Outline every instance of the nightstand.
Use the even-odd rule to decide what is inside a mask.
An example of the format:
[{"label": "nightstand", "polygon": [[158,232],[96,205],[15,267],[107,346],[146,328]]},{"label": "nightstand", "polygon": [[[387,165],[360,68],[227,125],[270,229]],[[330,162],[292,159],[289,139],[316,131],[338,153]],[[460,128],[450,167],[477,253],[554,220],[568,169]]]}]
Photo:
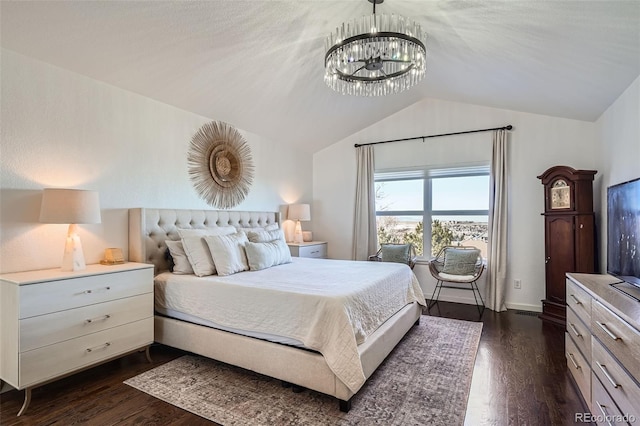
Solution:
[{"label": "nightstand", "polygon": [[138,263],[126,263],[118,265],[88,265],[84,271],[68,272],[55,269],[21,272],[0,275],[0,331],[1,351],[0,378],[19,390],[25,389],[25,400],[18,416],[24,413],[30,402],[31,390],[35,387],[84,369],[139,350],[147,349],[154,339],[153,310],[153,265]]},{"label": "nightstand", "polygon": [[295,257],[318,258],[327,258],[327,242],[317,241],[311,241],[313,242],[293,243],[287,243],[290,250],[291,256]]}]

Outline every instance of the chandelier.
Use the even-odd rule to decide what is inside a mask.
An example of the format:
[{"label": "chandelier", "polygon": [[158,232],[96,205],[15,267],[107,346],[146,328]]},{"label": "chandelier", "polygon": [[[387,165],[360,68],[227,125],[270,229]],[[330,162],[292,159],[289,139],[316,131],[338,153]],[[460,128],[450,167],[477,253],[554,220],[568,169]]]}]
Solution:
[{"label": "chandelier", "polygon": [[426,63],[426,50],[423,42],[424,36],[420,25],[409,19],[394,15],[375,15],[375,6],[385,0],[367,0],[373,4],[373,15],[360,18],[343,24],[327,37],[325,45],[325,83],[340,94],[362,96],[382,96],[404,91],[420,82],[425,75]]}]

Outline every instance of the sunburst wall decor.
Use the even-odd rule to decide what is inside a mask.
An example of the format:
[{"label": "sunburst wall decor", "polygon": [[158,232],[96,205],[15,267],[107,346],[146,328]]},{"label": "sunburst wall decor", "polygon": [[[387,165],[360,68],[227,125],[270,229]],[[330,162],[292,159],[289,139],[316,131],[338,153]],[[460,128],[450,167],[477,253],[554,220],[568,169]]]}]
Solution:
[{"label": "sunburst wall decor", "polygon": [[253,161],[249,145],[237,129],[227,123],[219,121],[213,121],[202,126],[192,138],[188,155],[188,169],[191,180],[198,194],[209,204],[217,208],[227,209],[236,206],[244,200],[248,193],[253,180],[254,170]]}]

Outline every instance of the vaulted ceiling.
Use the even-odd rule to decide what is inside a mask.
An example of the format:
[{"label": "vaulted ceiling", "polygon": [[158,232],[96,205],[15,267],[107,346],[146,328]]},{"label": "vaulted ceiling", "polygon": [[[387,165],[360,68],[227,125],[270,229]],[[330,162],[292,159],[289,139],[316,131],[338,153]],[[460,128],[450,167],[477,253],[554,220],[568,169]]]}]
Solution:
[{"label": "vaulted ceiling", "polygon": [[215,120],[224,120],[241,129],[314,152],[427,97],[582,120],[595,121],[640,73],[640,1],[415,1],[386,0],[375,12],[402,15],[420,22],[427,35],[427,75],[421,84],[404,93],[382,97],[349,97],[333,92],[323,81],[324,38],[341,23],[371,13],[371,4],[365,0],[328,1],[277,0],[141,1],[1,1],[1,44],[2,47]]}]

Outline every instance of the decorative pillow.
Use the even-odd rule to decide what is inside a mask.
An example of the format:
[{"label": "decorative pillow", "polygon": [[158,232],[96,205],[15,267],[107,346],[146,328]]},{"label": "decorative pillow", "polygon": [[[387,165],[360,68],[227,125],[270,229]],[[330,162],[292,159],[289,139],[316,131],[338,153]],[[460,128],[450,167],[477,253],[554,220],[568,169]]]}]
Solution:
[{"label": "decorative pillow", "polygon": [[265,230],[259,231],[251,231],[247,233],[248,241],[255,243],[267,242],[276,240],[280,239],[285,242],[284,232],[280,229],[276,229],[278,230],[264,231]]},{"label": "decorative pillow", "polygon": [[183,248],[195,275],[199,277],[216,274],[216,268],[208,246],[202,237],[214,235],[228,235],[237,232],[233,226],[197,229],[178,229],[178,234],[181,235]]},{"label": "decorative pillow", "polygon": [[201,228],[177,228],[177,231],[181,238],[189,237],[193,237],[197,236],[202,237],[209,235],[226,235],[233,234],[237,232],[236,228],[232,226],[219,226],[221,227]]},{"label": "decorative pillow", "polygon": [[475,270],[475,265],[478,259],[479,250],[460,249],[446,249],[443,270],[440,272],[456,275],[473,275]]},{"label": "decorative pillow", "polygon": [[249,227],[245,228],[241,227],[237,228],[237,231],[242,231],[246,233],[248,236],[249,232],[251,232],[272,231],[280,229],[278,223],[273,223],[275,224],[270,224],[263,227]]},{"label": "decorative pillow", "polygon": [[390,262],[403,263],[408,264],[410,260],[411,256],[411,244],[383,244],[381,247],[381,258],[383,262]]},{"label": "decorative pillow", "polygon": [[248,241],[245,232],[239,232],[231,235],[211,236],[206,236],[204,239],[208,246],[216,268],[218,275],[223,276],[230,275],[239,272],[248,270],[249,268],[244,247]]},{"label": "decorative pillow", "polygon": [[169,248],[167,247],[164,253],[164,258],[167,262],[169,267],[169,269],[172,273],[175,265],[174,264],[174,262],[172,256],[171,256]]},{"label": "decorative pillow", "polygon": [[216,272],[215,266],[208,247],[203,237],[196,236],[192,237],[186,237],[181,240],[185,253],[194,272],[194,274],[200,277],[215,274]]},{"label": "decorative pillow", "polygon": [[269,268],[269,267],[292,262],[290,252],[288,247],[284,240],[280,239],[267,242],[247,242],[245,245],[246,254],[250,270],[259,270]]},{"label": "decorative pillow", "polygon": [[194,271],[188,259],[184,250],[183,245],[181,241],[167,240],[166,239],[165,244],[166,244],[173,262],[172,272],[176,274],[194,274]]}]

